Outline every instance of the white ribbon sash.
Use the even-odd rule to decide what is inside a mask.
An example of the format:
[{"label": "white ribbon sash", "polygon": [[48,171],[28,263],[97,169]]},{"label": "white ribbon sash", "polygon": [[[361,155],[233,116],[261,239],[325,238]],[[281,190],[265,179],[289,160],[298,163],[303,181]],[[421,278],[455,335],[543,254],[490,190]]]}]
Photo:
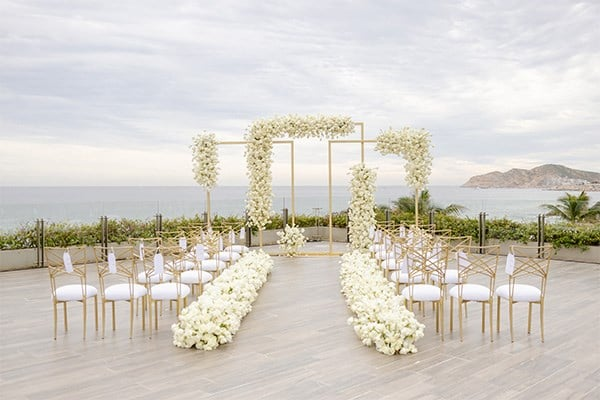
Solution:
[{"label": "white ribbon sash", "polygon": [[229,241],[231,245],[235,244],[235,233],[234,231],[230,231],[229,234]]},{"label": "white ribbon sash", "polygon": [[66,272],[71,273],[73,272],[73,266],[72,261],[70,255],[66,250],[63,254],[63,260]]},{"label": "white ribbon sash", "polygon": [[508,275],[512,275],[514,271],[515,263],[515,259],[514,254],[510,253],[507,256],[506,261],[506,265],[505,270]]},{"label": "white ribbon sash", "polygon": [[197,261],[201,261],[204,259],[204,255],[205,251],[204,245],[200,244],[197,244],[195,248],[195,257]]},{"label": "white ribbon sash", "polygon": [[109,271],[111,274],[115,274],[117,272],[116,261],[116,257],[114,253],[114,252],[111,251],[108,255],[108,259],[107,257],[108,263],[108,267]]},{"label": "white ribbon sash", "polygon": [[187,248],[187,241],[185,237],[181,237],[180,239],[179,237],[179,246],[182,250],[186,250]]},{"label": "white ribbon sash", "polygon": [[161,253],[157,253],[154,257],[153,264],[154,262],[154,273],[157,274],[163,274],[164,270],[164,259]]},{"label": "white ribbon sash", "polygon": [[242,227],[240,230],[239,237],[241,240],[245,240],[246,238],[245,229]]}]

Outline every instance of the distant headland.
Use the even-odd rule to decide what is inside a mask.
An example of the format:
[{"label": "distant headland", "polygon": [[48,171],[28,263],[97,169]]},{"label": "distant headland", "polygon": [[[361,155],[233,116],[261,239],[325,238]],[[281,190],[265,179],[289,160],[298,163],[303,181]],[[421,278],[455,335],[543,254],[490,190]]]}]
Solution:
[{"label": "distant headland", "polygon": [[561,165],[547,164],[529,170],[523,169],[512,169],[506,172],[502,172],[496,171],[481,175],[471,177],[462,187],[495,188],[535,188],[551,190],[600,191],[600,173],[573,169]]}]

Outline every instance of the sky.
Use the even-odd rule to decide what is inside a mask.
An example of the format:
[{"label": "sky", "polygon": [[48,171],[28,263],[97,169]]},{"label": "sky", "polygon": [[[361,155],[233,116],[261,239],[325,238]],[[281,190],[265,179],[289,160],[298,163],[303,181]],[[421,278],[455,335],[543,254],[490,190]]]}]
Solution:
[{"label": "sky", "polygon": [[[195,135],[211,131],[222,141],[241,141],[251,121],[283,115],[343,115],[364,123],[366,138],[373,139],[386,128],[422,127],[431,132],[433,163],[430,185],[461,185],[474,175],[551,163],[600,173],[600,1],[412,1],[347,0],[237,1],[125,0],[117,1],[0,0],[0,186],[143,185],[195,185],[190,146]],[[295,143],[295,184],[300,185],[327,185],[327,142],[300,140]],[[247,185],[243,146],[219,146],[220,172],[219,185]],[[378,169],[378,185],[404,185],[404,159],[379,155],[367,144],[364,162]],[[357,145],[332,145],[333,184],[347,184],[349,168],[361,160]],[[288,145],[276,145],[273,169],[274,185],[290,184],[290,151]]]}]

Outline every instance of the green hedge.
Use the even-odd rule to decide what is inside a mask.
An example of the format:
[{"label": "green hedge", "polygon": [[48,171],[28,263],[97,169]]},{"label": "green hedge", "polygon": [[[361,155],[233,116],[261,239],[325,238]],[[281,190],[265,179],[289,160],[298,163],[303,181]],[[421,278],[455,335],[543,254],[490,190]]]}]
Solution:
[{"label": "green hedge", "polygon": [[[570,247],[586,249],[590,246],[600,246],[600,224],[575,224],[558,223],[556,224],[547,224],[545,230],[545,239],[557,248]],[[45,238],[45,245],[62,247],[83,244],[92,245],[101,243],[101,226],[99,222],[90,224],[50,223],[46,225]],[[537,223],[520,223],[503,218],[486,220],[486,238],[507,241],[527,242],[536,240],[537,230]],[[124,242],[131,237],[152,237],[156,236],[154,219],[148,221],[131,219],[109,220],[108,219],[109,242]],[[11,233],[0,233],[0,250],[35,248],[37,244],[35,224],[26,224]],[[455,236],[469,235],[478,238],[478,220],[476,219],[436,214],[435,223],[437,230],[448,230]],[[189,231],[203,224],[201,217],[197,215],[190,218],[181,217],[163,220],[162,230],[166,232],[174,232]],[[215,216],[211,224],[216,228],[227,226],[242,226],[244,220],[237,217],[229,217]],[[295,219],[296,224],[301,227],[316,226],[317,217],[309,215],[298,215]],[[347,227],[347,215],[343,213],[335,213],[332,217],[334,226],[343,228]],[[390,216],[394,222],[410,224],[413,219],[409,214],[394,214]],[[266,229],[282,229],[282,219],[280,215],[275,215]],[[328,226],[330,218],[326,215],[318,218],[319,226]],[[377,220],[385,221],[384,211],[377,211]]]}]

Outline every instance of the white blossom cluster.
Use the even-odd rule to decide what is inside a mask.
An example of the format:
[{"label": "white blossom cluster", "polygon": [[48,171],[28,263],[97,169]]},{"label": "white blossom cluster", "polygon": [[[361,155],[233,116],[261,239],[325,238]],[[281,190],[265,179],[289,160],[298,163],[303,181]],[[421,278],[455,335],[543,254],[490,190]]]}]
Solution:
[{"label": "white blossom cluster", "polygon": [[203,186],[208,190],[210,190],[216,186],[218,175],[218,161],[217,142],[214,133],[202,133],[193,138],[193,144],[191,145],[193,156],[193,166],[194,178],[199,185]]},{"label": "white blossom cluster", "polygon": [[375,203],[375,192],[376,170],[367,168],[363,163],[354,166],[349,170],[352,176],[351,183],[351,199],[349,205],[349,224],[348,222],[350,244],[352,249],[364,251],[368,251],[373,242],[370,234],[370,230],[375,224],[375,213],[374,209]]},{"label": "white blossom cluster", "polygon": [[388,281],[382,274],[375,260],[370,258],[368,254],[356,251],[342,255],[340,276],[342,292],[350,309],[355,315],[348,320],[364,345],[369,346],[375,345],[377,351],[388,355],[413,353],[417,353],[416,341],[424,336],[424,325],[418,321],[413,313],[406,309],[403,297],[395,294],[394,284]]},{"label": "white blossom cluster", "polygon": [[289,115],[267,119],[257,120],[251,125],[245,138],[248,143],[246,148],[247,172],[249,179],[249,187],[246,200],[246,209],[249,221],[249,225],[263,229],[270,220],[273,194],[272,187],[272,174],[271,169],[273,150],[273,139],[286,135],[291,138],[307,138],[332,139],[347,135],[354,131],[354,124],[350,117],[334,116],[303,116]]},{"label": "white blossom cluster", "polygon": [[286,253],[289,256],[294,256],[297,252],[299,248],[303,247],[306,243],[306,238],[304,235],[305,230],[294,225],[291,226],[286,224],[284,231],[279,231],[276,233],[279,238],[277,242],[280,246]]},{"label": "white blossom cluster", "polygon": [[268,275],[273,267],[273,261],[269,255],[261,251],[253,251],[245,254],[242,258],[229,268],[225,270],[206,287],[202,295],[195,301],[181,311],[178,322],[172,325],[173,339],[173,344],[178,347],[187,348],[195,347],[203,350],[211,350],[232,340],[234,334],[238,331],[242,319],[252,308],[251,304],[258,296],[258,291],[266,281]]},{"label": "white blossom cluster", "polygon": [[405,169],[407,174],[405,178],[407,185],[416,190],[421,190],[427,185],[429,177],[431,173],[432,163],[430,133],[424,129],[417,129],[405,127],[399,131],[395,131],[390,128],[380,134],[377,138],[377,143],[375,149],[383,155],[392,154],[401,156],[406,160]]}]

